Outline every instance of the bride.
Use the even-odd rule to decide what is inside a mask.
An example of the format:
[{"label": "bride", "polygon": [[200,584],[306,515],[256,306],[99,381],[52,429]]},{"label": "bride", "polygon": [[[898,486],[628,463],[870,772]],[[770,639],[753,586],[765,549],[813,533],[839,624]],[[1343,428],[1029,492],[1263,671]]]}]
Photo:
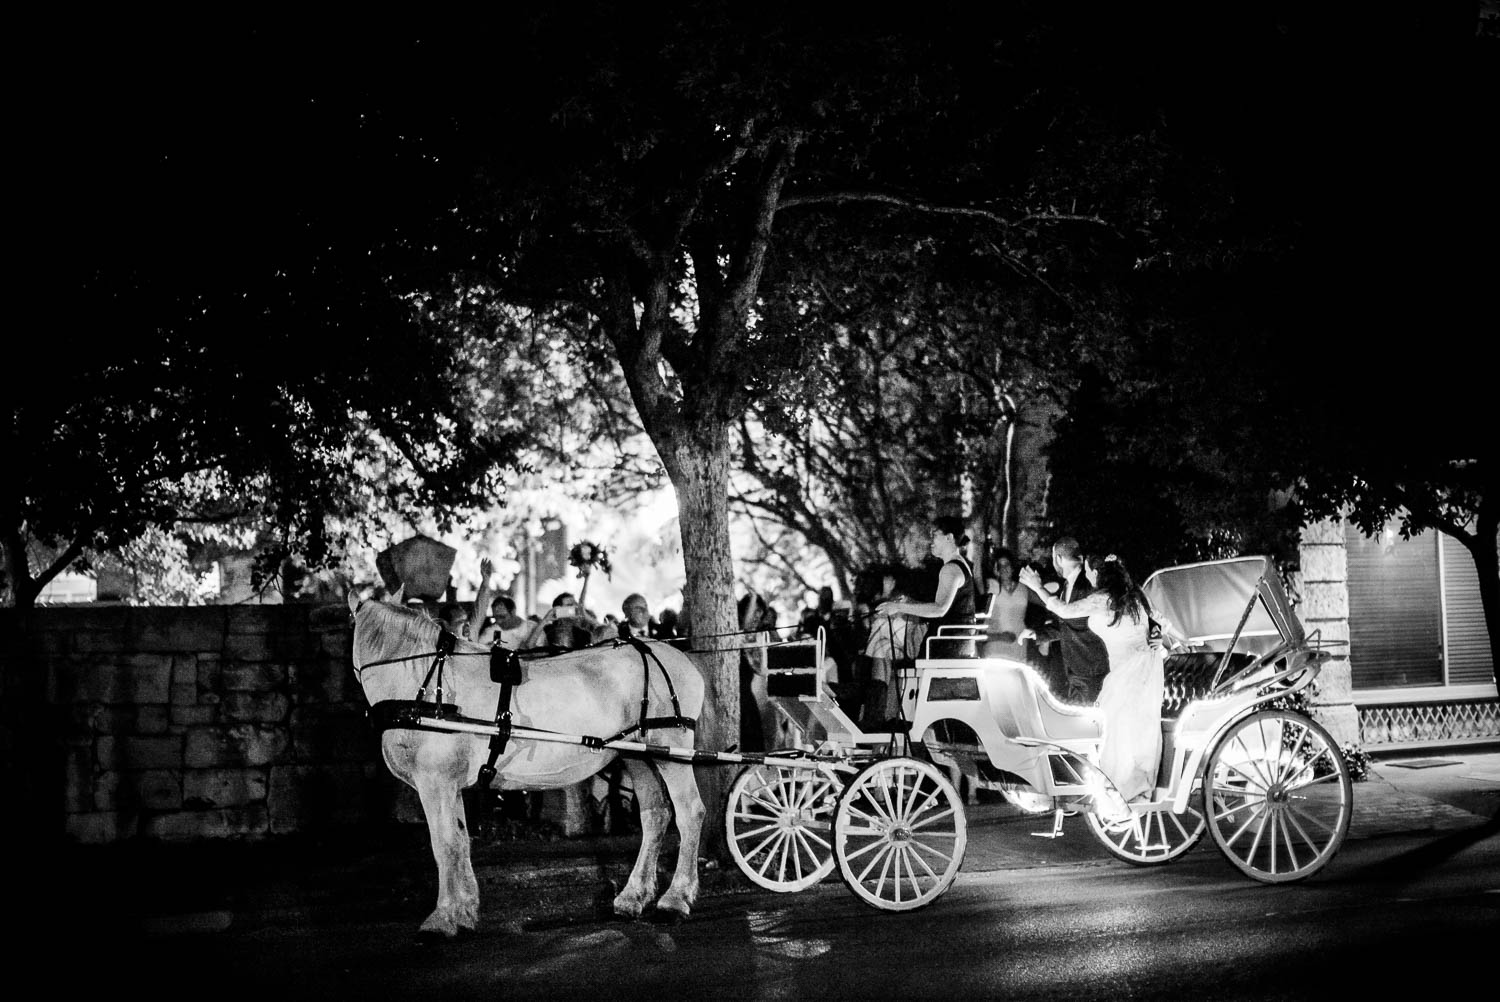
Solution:
[{"label": "bride", "polygon": [[1106,719],[1100,766],[1126,801],[1154,790],[1161,749],[1160,716],[1164,684],[1162,654],[1149,644],[1149,611],[1145,598],[1119,559],[1112,554],[1106,557],[1088,556],[1084,571],[1095,590],[1079,600],[1066,604],[1046,592],[1036,570],[1027,566],[1020,573],[1020,582],[1033,591],[1048,608],[1063,618],[1088,618],[1089,629],[1102,638],[1108,652],[1109,666],[1097,702]]}]

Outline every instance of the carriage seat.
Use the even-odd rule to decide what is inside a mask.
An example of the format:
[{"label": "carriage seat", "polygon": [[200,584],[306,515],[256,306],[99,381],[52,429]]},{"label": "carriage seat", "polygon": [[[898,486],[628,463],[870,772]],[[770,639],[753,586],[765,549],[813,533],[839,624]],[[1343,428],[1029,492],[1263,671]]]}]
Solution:
[{"label": "carriage seat", "polygon": [[1095,709],[1058,702],[1032,670],[1018,665],[997,664],[987,668],[984,674],[989,703],[997,724],[1005,737],[1053,740],[1058,742],[1098,739],[1102,733],[1100,719]]},{"label": "carriage seat", "polygon": [[[1162,721],[1176,720],[1189,703],[1207,696],[1222,656],[1221,652],[1202,651],[1167,655],[1164,664],[1164,690],[1162,708]],[[1245,653],[1233,653],[1225,672],[1225,678],[1235,674],[1253,661],[1255,656]]]}]

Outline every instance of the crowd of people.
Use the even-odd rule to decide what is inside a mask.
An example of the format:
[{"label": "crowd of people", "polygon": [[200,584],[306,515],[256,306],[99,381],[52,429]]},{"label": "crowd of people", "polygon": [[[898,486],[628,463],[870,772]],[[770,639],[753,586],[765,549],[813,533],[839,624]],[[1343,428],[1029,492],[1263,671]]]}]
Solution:
[{"label": "crowd of people", "polygon": [[[1107,725],[1100,766],[1127,799],[1151,793],[1160,753],[1164,654],[1152,636],[1151,609],[1123,562],[1113,554],[1086,553],[1074,537],[1058,537],[1041,558],[1026,562],[1010,549],[983,547],[977,561],[963,521],[942,515],[905,535],[899,561],[869,567],[856,577],[851,598],[838,599],[832,586],[821,587],[790,628],[779,628],[776,603],[750,587],[737,599],[737,624],[745,639],[741,660],[741,750],[771,750],[783,736],[766,691],[764,648],[776,641],[824,636],[830,685],[844,712],[866,732],[894,728],[909,709],[902,700],[926,640],[947,624],[978,628],[975,656],[1007,659],[1031,666],[1055,701],[1099,707]],[[632,593],[623,600],[619,615],[596,616],[573,592],[559,592],[544,613],[522,617],[511,595],[495,590],[493,564],[481,560],[481,585],[471,611],[454,601],[441,605],[437,618],[455,636],[537,653],[562,652],[632,637],[686,643],[674,609],[654,615],[644,594]],[[619,800],[619,776],[614,776],[608,796]]]}]

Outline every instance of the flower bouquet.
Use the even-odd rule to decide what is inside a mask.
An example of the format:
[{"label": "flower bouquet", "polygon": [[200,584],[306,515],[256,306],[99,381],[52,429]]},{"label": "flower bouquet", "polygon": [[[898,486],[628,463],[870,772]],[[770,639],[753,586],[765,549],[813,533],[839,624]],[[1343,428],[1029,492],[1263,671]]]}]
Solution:
[{"label": "flower bouquet", "polygon": [[612,568],[607,552],[601,547],[590,541],[581,541],[571,548],[568,559],[570,565],[578,569],[577,576],[581,578],[587,578],[593,569],[597,568],[605,573],[608,578],[611,574]]},{"label": "flower bouquet", "polygon": [[607,552],[595,543],[585,540],[574,545],[569,552],[569,564],[577,568],[577,576],[585,580],[578,598],[578,606],[583,608],[591,573],[594,568],[601,570],[609,577],[612,569]]}]

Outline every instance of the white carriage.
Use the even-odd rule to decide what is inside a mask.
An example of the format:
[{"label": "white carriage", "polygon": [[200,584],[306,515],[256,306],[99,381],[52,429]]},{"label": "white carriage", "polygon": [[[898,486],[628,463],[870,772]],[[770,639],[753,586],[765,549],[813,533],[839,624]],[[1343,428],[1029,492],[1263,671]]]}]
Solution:
[{"label": "white carriage", "polygon": [[823,881],[835,868],[856,896],[882,910],[908,910],[925,906],[947,890],[961,869],[966,841],[965,806],[945,767],[955,764],[1025,811],[1053,816],[1052,834],[1061,834],[1062,818],[1078,814],[1112,855],[1138,866],[1165,864],[1196,845],[1206,830],[1231,864],[1253,879],[1275,883],[1305,879],[1328,863],[1344,839],[1352,809],[1352,782],[1342,753],[1326,729],[1290,705],[1288,698],[1311,684],[1330,655],[1329,644],[1304,633],[1268,557],[1247,557],[1173,567],[1153,574],[1143,585],[1168,646],[1162,756],[1153,794],[1126,804],[1097,765],[1106,727],[1099,710],[1059,703],[1033,668],[1013,660],[976,657],[982,628],[947,627],[926,641],[924,655],[902,684],[903,725],[892,731],[864,732],[840,709],[829,684],[822,638],[767,647],[767,693],[799,739],[741,770],[725,804],[730,853],[749,880],[772,891],[795,892]]}]

